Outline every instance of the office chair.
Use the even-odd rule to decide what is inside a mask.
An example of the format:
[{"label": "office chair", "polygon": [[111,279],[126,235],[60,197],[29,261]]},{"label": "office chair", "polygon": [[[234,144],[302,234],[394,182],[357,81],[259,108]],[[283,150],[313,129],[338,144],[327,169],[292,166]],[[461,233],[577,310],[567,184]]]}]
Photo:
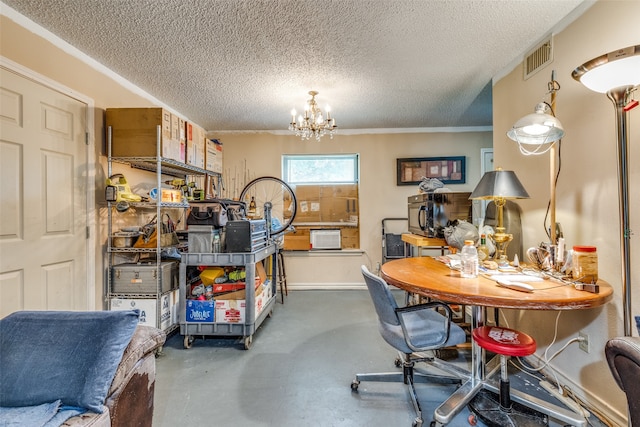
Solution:
[{"label": "office chair", "polygon": [[605,346],[605,352],[608,364],[614,378],[619,387],[625,392],[627,398],[628,408],[628,426],[640,426],[640,338],[636,337],[617,337],[609,340]]},{"label": "office chair", "polygon": [[[415,362],[431,362],[440,368],[433,356],[418,355],[414,352],[423,352],[464,343],[467,338],[462,328],[452,322],[452,312],[448,305],[440,302],[435,302],[403,307],[398,307],[387,283],[379,277],[369,272],[366,266],[361,266],[362,272],[377,314],[379,331],[385,341],[399,352],[399,357],[396,361],[396,366],[402,366],[402,372],[357,374],[351,385],[352,391],[357,392],[360,381],[401,382],[408,385],[408,389],[416,414],[413,427],[421,427],[423,422],[421,409],[418,401],[414,384],[416,382],[426,382],[450,384],[461,384],[460,378],[452,376],[434,375],[414,371]],[[447,315],[441,314],[436,310],[443,310]]]}]

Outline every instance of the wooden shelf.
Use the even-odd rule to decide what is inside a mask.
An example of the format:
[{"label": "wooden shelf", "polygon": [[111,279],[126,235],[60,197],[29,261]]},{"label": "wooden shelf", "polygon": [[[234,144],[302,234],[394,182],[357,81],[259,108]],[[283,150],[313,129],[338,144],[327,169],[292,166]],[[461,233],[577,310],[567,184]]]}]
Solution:
[{"label": "wooden shelf", "polygon": [[412,234],[405,233],[401,235],[401,240],[412,245],[419,247],[427,247],[444,248],[449,247],[444,238],[438,238],[428,237]]}]

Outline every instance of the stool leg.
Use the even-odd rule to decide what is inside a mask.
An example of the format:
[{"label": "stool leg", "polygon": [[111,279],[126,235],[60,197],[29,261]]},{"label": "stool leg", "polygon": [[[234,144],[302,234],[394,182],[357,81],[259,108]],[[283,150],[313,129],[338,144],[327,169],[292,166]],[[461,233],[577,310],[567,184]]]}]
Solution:
[{"label": "stool leg", "polygon": [[280,287],[281,299],[282,303],[284,303],[284,296],[287,295],[288,297],[288,292],[286,278],[285,266],[284,261],[284,257],[282,251],[278,251],[277,256],[278,257],[277,262],[278,275],[277,279]]},{"label": "stool leg", "polygon": [[499,389],[500,393],[500,405],[503,410],[508,410],[511,408],[510,389],[510,384],[508,376],[508,360],[506,355],[500,355],[501,372],[500,385]]}]

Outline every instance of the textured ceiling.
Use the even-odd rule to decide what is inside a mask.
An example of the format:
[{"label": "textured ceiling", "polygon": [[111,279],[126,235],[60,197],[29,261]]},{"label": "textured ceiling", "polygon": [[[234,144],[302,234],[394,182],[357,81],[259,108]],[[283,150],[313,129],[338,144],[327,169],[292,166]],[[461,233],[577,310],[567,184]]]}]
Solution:
[{"label": "textured ceiling", "polygon": [[302,111],[309,90],[319,90],[317,99],[320,106],[330,105],[338,126],[343,129],[459,127],[492,126],[491,78],[511,65],[585,0],[179,0],[1,0],[6,4],[141,88],[176,111],[209,130],[286,130],[292,108]]}]

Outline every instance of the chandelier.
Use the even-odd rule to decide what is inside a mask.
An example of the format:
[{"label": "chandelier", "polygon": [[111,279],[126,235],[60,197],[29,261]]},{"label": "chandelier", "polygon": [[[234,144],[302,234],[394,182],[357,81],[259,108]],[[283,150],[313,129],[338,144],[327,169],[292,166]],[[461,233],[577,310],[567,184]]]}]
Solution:
[{"label": "chandelier", "polygon": [[335,119],[330,116],[330,108],[326,106],[326,118],[323,114],[321,110],[317,105],[315,97],[319,93],[316,91],[308,91],[309,95],[311,95],[311,99],[307,101],[307,105],[305,108],[304,116],[300,114],[296,122],[296,113],[295,109],[291,111],[291,121],[289,125],[289,130],[295,133],[296,136],[300,136],[304,140],[308,140],[314,137],[318,142],[325,134],[329,134],[331,139],[337,127],[335,123]]}]

